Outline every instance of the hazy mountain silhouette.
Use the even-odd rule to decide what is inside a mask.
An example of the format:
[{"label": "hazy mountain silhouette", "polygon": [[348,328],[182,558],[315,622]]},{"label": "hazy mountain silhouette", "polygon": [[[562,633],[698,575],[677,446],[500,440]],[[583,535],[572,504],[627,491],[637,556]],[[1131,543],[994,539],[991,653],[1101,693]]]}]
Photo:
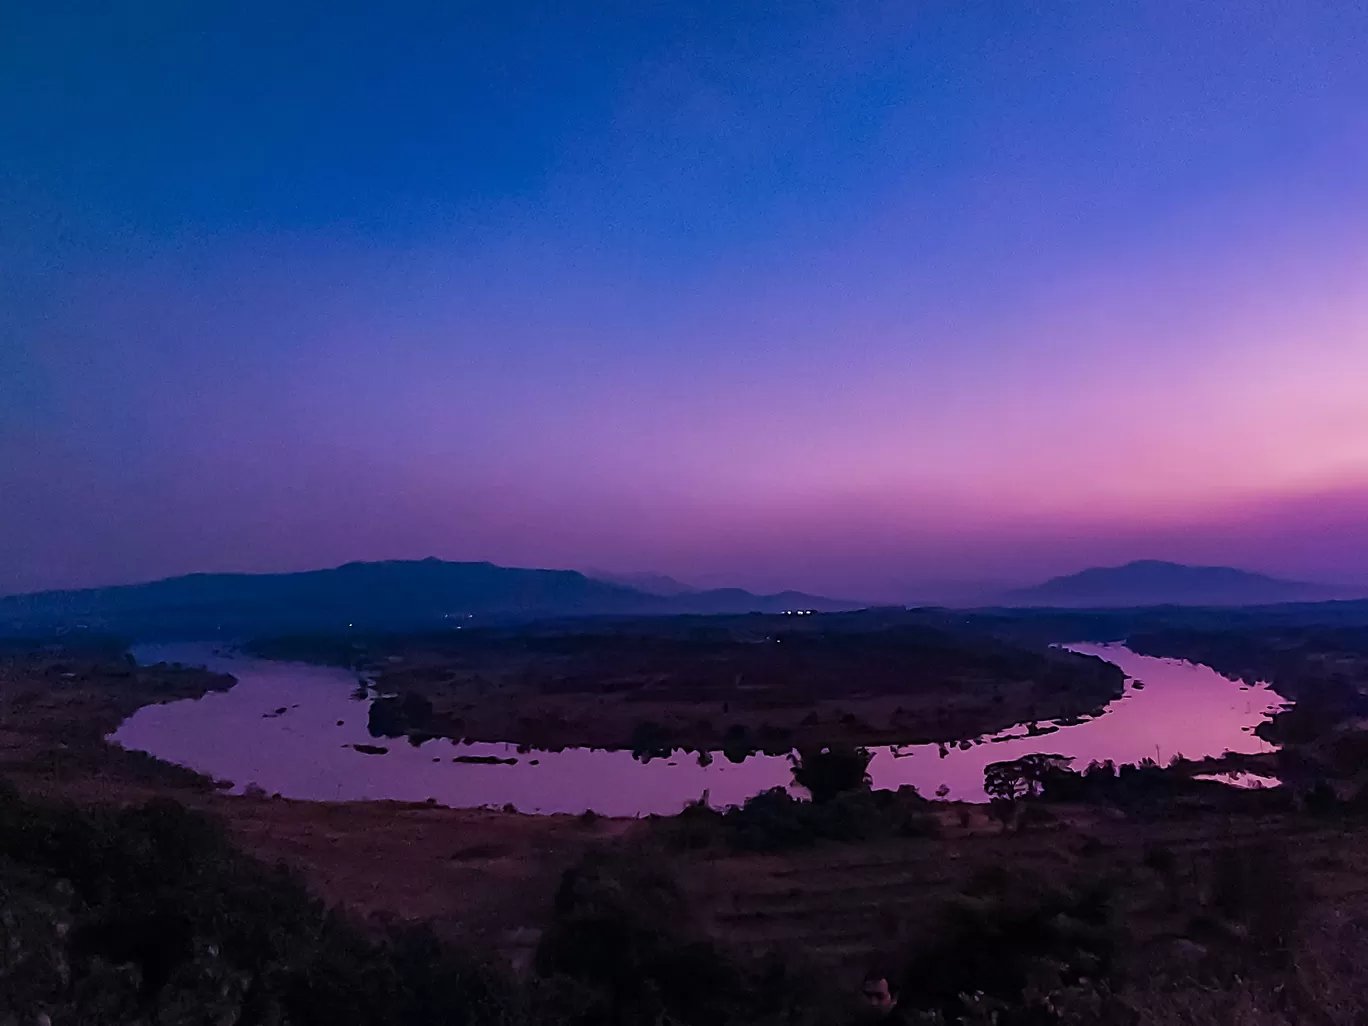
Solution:
[{"label": "hazy mountain silhouette", "polygon": [[847,609],[861,605],[791,592],[761,596],[735,588],[664,596],[594,579],[575,571],[509,568],[487,563],[456,563],[431,558],[419,561],[353,562],[333,569],[281,574],[194,574],[141,584],[67,591],[52,591],[0,598],[0,634],[35,634],[81,627],[132,637],[241,637],[270,632],[347,629],[416,630],[453,625],[466,618],[532,618],[589,615],[661,615],[683,613],[775,612],[790,608]]},{"label": "hazy mountain silhouette", "polygon": [[684,583],[667,575],[649,572],[615,573],[590,569],[583,572],[591,579],[631,588],[658,596],[674,596],[695,593],[703,590]]},{"label": "hazy mountain silhouette", "polygon": [[1238,606],[1320,601],[1357,597],[1353,592],[1324,585],[1284,580],[1227,567],[1192,566],[1144,559],[1116,567],[1092,568],[1075,574],[1053,578],[1035,586],[1011,591],[1000,597],[1001,604],[1013,606],[1114,607],[1175,604],[1184,605]]}]

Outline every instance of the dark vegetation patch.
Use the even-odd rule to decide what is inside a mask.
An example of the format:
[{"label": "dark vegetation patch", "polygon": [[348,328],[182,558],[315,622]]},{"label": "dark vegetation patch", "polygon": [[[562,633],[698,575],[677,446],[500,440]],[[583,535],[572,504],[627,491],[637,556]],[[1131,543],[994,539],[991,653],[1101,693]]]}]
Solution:
[{"label": "dark vegetation patch", "polygon": [[521,978],[443,941],[427,928],[399,926],[364,931],[339,911],[325,909],[285,867],[272,868],[238,851],[217,821],[166,800],[123,810],[34,804],[6,791],[0,793],[0,1021],[123,1024],[275,1023],[284,1026],[421,1026],[425,1024],[711,1024],[809,1021],[830,994],[811,973],[793,973],[780,962],[743,960],[708,937],[692,903],[665,868],[636,857],[593,855],[564,874],[529,976]]},{"label": "dark vegetation patch", "polygon": [[1084,877],[1062,882],[1000,866],[978,872],[960,893],[944,903],[924,941],[912,950],[902,975],[901,999],[914,1008],[960,1021],[983,1005],[997,1012],[994,1022],[1060,1022],[1050,1015],[1048,995],[1081,985],[1103,984],[1111,974],[1121,935],[1113,913],[1112,887],[1104,877]]},{"label": "dark vegetation patch", "polygon": [[1148,758],[1137,764],[1116,765],[1112,761],[1094,762],[1080,770],[1072,767],[1073,759],[1049,753],[1033,753],[1019,759],[989,764],[985,769],[985,791],[990,799],[990,811],[1006,830],[1024,830],[1053,816],[1049,809],[1064,806],[1115,809],[1136,820],[1193,819],[1212,815],[1285,813],[1296,805],[1294,795],[1286,788],[1242,789],[1214,780],[1197,778],[1197,773],[1212,771],[1204,762],[1190,762],[1175,758],[1165,767]]},{"label": "dark vegetation patch", "polygon": [[[1105,858],[1048,873],[1006,863],[978,868],[940,905],[907,946],[880,961],[900,1005],[886,1021],[1034,1026],[1278,1026],[1295,1023],[1358,1023],[1368,1010],[1368,977],[1353,953],[1366,934],[1363,920],[1317,908],[1287,838],[1253,835],[1177,854],[1170,849],[1147,849],[1143,867],[1157,881],[1156,909],[1143,910],[1135,901],[1147,889],[1130,868]],[[1148,915],[1165,911],[1176,927],[1171,934],[1142,938],[1136,931],[1155,928]]]},{"label": "dark vegetation patch", "polygon": [[808,790],[813,802],[819,804],[829,802],[843,793],[868,790],[872,783],[867,769],[873,755],[865,748],[824,747],[801,750],[794,760],[793,775],[795,783]]},{"label": "dark vegetation patch", "polygon": [[940,825],[931,805],[909,785],[894,791],[872,791],[866,770],[871,754],[865,749],[826,748],[809,751],[794,760],[794,781],[810,791],[811,801],[794,796],[780,786],[750,797],[741,805],[721,811],[709,806],[706,795],[674,817],[653,817],[654,829],[670,848],[680,850],[700,849],[718,845],[738,851],[776,852],[804,848],[824,841],[846,843],[893,837],[930,837],[939,834]]},{"label": "dark vegetation patch", "polygon": [[1021,722],[1094,713],[1122,692],[1123,675],[1110,663],[1032,642],[1023,643],[917,622],[914,613],[869,612],[801,617],[762,615],[561,622],[404,635],[374,634],[263,639],[252,646],[257,653],[338,663],[374,674],[386,697],[373,703],[369,725],[373,736],[421,735],[519,743],[553,750],[572,745],[627,749],[651,759],[679,750],[723,752],[734,760],[758,751],[781,753],[822,743],[864,744],[962,740]]},{"label": "dark vegetation patch", "polygon": [[573,1021],[584,1023],[753,1023],[807,1021],[824,1009],[832,1011],[834,989],[812,974],[796,972],[782,961],[743,959],[719,946],[708,934],[693,903],[667,868],[641,857],[625,857],[595,853],[565,873],[555,898],[552,918],[537,950],[535,966],[541,976],[569,982],[577,1006]]},{"label": "dark vegetation patch", "polygon": [[701,802],[687,807],[679,815],[658,821],[658,828],[670,846],[679,849],[705,848],[715,843],[740,851],[779,852],[809,847],[820,842],[852,843],[891,837],[934,837],[939,833],[941,824],[928,803],[907,786],[898,792],[884,791],[849,792],[820,803],[796,798],[780,786],[748,798],[744,804],[720,812]]}]

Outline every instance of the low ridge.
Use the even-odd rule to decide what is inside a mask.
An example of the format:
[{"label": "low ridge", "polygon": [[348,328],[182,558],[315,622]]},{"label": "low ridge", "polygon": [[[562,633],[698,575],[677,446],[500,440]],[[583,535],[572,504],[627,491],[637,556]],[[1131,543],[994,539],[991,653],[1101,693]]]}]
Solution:
[{"label": "low ridge", "polygon": [[438,629],[472,617],[526,619],[570,616],[774,612],[795,608],[831,610],[857,608],[861,605],[793,592],[761,596],[739,589],[723,589],[666,596],[589,577],[577,571],[502,567],[488,562],[451,562],[431,558],[414,561],[354,562],[330,569],[276,574],[196,573],[147,583],[68,591],[51,591],[0,598],[0,635],[42,634],[78,628],[94,629],[137,639],[156,637],[242,637],[268,632],[347,629],[392,630]]},{"label": "low ridge", "polygon": [[1010,591],[1001,598],[1002,605],[1017,606],[1094,607],[1120,607],[1161,605],[1199,605],[1222,606],[1263,605],[1356,597],[1352,592],[1325,585],[1285,580],[1229,567],[1215,566],[1194,566],[1155,560],[1138,560],[1120,566],[1090,568],[1074,574],[1052,578],[1036,586]]}]

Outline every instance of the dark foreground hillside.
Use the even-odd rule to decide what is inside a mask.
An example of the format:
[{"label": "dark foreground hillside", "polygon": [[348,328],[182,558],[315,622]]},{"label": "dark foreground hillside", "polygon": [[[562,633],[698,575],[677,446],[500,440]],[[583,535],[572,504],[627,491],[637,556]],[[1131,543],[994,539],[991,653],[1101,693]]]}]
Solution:
[{"label": "dark foreground hillside", "polygon": [[236,849],[220,825],[169,800],[127,809],[63,807],[29,803],[8,792],[0,794],[0,886],[4,955],[0,962],[0,1022],[117,1024],[264,1023],[315,1024],[536,1021],[492,972],[471,960],[459,959],[422,928],[396,929],[379,936],[368,935],[312,898],[296,874],[257,862]]},{"label": "dark foreground hillside", "polygon": [[[37,804],[0,790],[0,1022],[119,1026],[241,1023],[286,1026],[379,1026],[565,1024],[620,1026],[828,1023],[955,1023],[1011,1026],[1281,1026],[1296,1023],[1356,1024],[1368,1013],[1361,893],[1317,893],[1353,868],[1333,854],[1333,834],[1285,822],[1241,823],[1218,840],[1190,824],[1153,829],[1142,855],[1119,835],[1081,855],[1055,854],[1049,875],[1035,868],[1060,840],[1039,832],[995,845],[998,861],[956,873],[949,891],[930,863],[893,862],[883,848],[841,846],[778,871],[779,865],[752,859],[732,865],[747,882],[732,911],[734,941],[716,939],[681,862],[641,848],[592,853],[563,873],[531,960],[519,968],[448,941],[422,924],[362,922],[313,898],[300,876],[242,854],[219,823],[168,800],[123,809]],[[885,906],[886,943],[864,974],[899,1003],[892,1010],[870,1006],[849,979],[808,961],[803,948],[737,942],[798,924],[819,944],[846,934],[876,894],[863,887],[901,896]],[[897,875],[929,870],[922,886],[909,888]],[[1162,936],[1165,921],[1181,924],[1179,935]],[[1360,827],[1336,828],[1344,842]]]}]

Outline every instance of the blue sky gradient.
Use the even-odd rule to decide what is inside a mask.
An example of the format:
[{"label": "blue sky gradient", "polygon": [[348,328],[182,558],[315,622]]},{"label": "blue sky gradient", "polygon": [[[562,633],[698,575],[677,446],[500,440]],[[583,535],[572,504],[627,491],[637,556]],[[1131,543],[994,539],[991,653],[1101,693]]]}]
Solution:
[{"label": "blue sky gradient", "polygon": [[1138,556],[1224,562],[1300,577],[1368,581],[1362,534],[1368,493],[1368,127],[1368,10],[1358,5],[1270,0],[1247,4],[1114,3],[426,4],[40,4],[0,14],[0,497],[0,591],[131,580],[202,569],[288,569],[361,558],[425,556],[670,572],[686,579],[912,599],[961,580],[1010,582]]}]

